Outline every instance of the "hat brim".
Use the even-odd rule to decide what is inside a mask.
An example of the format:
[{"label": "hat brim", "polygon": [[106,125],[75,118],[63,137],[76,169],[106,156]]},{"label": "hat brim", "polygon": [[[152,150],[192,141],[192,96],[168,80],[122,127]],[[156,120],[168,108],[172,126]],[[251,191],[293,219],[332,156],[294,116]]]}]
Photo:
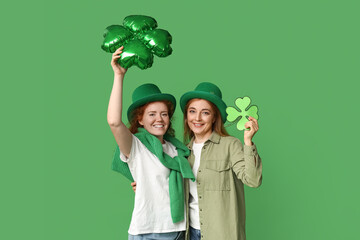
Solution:
[{"label": "hat brim", "polygon": [[175,97],[170,94],[160,93],[158,94],[153,94],[140,99],[139,100],[132,103],[128,109],[127,114],[128,120],[130,123],[131,119],[131,115],[134,109],[136,109],[136,108],[151,102],[166,100],[171,102],[173,104],[174,110],[175,112],[176,105],[176,101]]},{"label": "hat brim", "polygon": [[226,121],[227,115],[226,110],[227,106],[223,100],[217,96],[206,92],[198,91],[191,91],[182,95],[182,96],[180,100],[180,105],[181,109],[185,115],[185,107],[188,101],[192,99],[198,98],[207,100],[215,104],[220,112],[223,123],[227,122]]}]

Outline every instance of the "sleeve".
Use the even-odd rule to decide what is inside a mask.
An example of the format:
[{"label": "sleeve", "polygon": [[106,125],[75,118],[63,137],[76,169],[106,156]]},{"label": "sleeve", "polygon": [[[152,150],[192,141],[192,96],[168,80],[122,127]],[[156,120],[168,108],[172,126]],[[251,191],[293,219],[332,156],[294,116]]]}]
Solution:
[{"label": "sleeve", "polygon": [[243,145],[239,139],[234,139],[230,144],[229,149],[230,155],[230,159],[232,166],[233,171],[236,175],[238,179],[239,179],[245,184],[250,187],[259,187],[262,182],[262,164],[261,159],[257,152],[257,149],[255,144],[251,146]]},{"label": "sleeve", "polygon": [[136,158],[137,155],[141,152],[142,152],[143,148],[145,147],[141,142],[136,136],[132,135],[132,143],[130,152],[129,157],[126,157],[121,151],[119,157],[121,161],[128,163]]},{"label": "sleeve", "polygon": [[132,182],[134,182],[134,180],[130,170],[128,164],[131,161],[135,158],[137,154],[139,154],[144,146],[137,137],[133,136],[132,140],[132,144],[130,154],[128,158],[120,152],[119,148],[117,145],[114,155],[112,165],[112,170],[116,171],[124,176]]}]

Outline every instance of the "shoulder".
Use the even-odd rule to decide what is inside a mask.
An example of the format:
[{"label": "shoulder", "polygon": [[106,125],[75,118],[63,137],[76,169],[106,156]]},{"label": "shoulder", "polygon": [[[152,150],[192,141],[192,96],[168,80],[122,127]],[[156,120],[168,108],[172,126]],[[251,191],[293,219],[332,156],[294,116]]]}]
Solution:
[{"label": "shoulder", "polygon": [[220,139],[219,144],[225,144],[229,145],[236,144],[242,144],[240,140],[238,138],[231,136],[220,136]]},{"label": "shoulder", "polygon": [[218,148],[221,149],[227,152],[227,156],[231,161],[234,159],[240,159],[243,153],[243,145],[241,141],[237,138],[232,136],[224,136],[220,138],[219,146],[222,146]]},{"label": "shoulder", "polygon": [[144,152],[142,151],[147,150],[147,148],[136,135],[133,134],[131,151],[135,153]]},{"label": "shoulder", "polygon": [[225,150],[231,154],[235,154],[235,152],[241,152],[243,149],[243,145],[241,141],[237,138],[232,136],[221,136],[218,146],[220,147],[218,148]]}]

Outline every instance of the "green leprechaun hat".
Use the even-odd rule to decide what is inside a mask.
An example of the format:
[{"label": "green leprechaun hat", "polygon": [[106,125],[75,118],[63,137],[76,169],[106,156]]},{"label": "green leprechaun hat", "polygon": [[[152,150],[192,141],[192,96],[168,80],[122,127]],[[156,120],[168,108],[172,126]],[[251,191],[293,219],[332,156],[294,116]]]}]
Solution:
[{"label": "green leprechaun hat", "polygon": [[186,92],[188,93],[183,94],[180,100],[180,105],[183,112],[184,112],[185,108],[186,105],[189,100],[197,98],[204,99],[216,105],[220,112],[223,123],[225,123],[227,115],[226,111],[226,107],[227,107],[225,103],[222,99],[222,95],[221,91],[215,84],[208,82],[202,82],[196,87],[194,91]]},{"label": "green leprechaun hat", "polygon": [[147,103],[152,102],[165,100],[170,101],[173,105],[175,111],[176,104],[176,100],[175,97],[170,94],[162,93],[158,87],[154,84],[148,83],[149,84],[144,84],[140,86],[135,89],[132,95],[132,99],[133,103],[129,107],[127,112],[128,120],[131,121],[132,115],[133,110]]}]

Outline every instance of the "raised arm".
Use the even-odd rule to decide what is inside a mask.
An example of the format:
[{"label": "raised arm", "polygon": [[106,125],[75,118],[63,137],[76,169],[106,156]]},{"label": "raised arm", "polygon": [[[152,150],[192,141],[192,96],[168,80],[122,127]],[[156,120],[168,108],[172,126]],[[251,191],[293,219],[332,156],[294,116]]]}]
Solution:
[{"label": "raised arm", "polygon": [[262,180],[262,164],[260,156],[257,152],[256,145],[254,144],[251,146],[244,145],[237,139],[230,144],[231,159],[230,160],[232,164],[232,169],[236,175],[238,179],[239,179],[245,184],[250,187],[260,187]]},{"label": "raised arm", "polygon": [[114,73],[114,80],[111,94],[109,102],[107,116],[107,120],[113,134],[121,152],[127,157],[129,156],[131,148],[132,140],[132,135],[131,133],[124,123],[122,119],[122,108],[123,86],[123,80],[127,69],[121,67],[118,61],[122,52],[123,47],[121,47],[115,51],[112,56],[111,65],[113,69]]},{"label": "raised arm", "polygon": [[257,120],[252,117],[249,117],[249,121],[245,124],[245,128],[250,128],[250,130],[244,132],[244,147],[239,140],[233,142],[230,146],[230,150],[232,158],[231,160],[232,164],[232,168],[235,173],[240,180],[245,184],[251,187],[260,187],[262,180],[262,164],[261,159],[257,151],[255,144],[253,144],[252,139],[254,135],[258,130],[259,128]]}]

